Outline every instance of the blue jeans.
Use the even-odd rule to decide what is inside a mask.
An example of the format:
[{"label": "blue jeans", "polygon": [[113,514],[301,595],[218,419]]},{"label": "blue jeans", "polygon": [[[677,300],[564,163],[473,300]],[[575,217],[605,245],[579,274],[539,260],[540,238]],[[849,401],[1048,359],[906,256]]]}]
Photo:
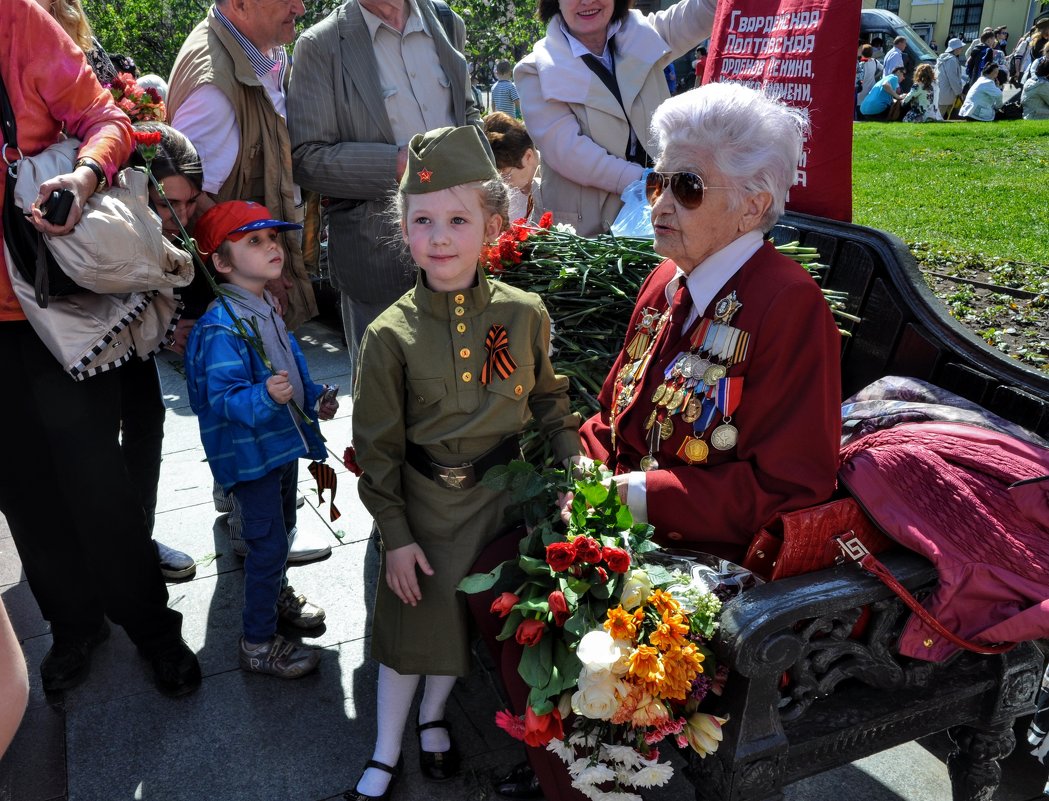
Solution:
[{"label": "blue jeans", "polygon": [[277,617],[276,601],[285,582],[285,573],[289,549],[288,533],[296,523],[296,488],[298,473],[298,460],[293,460],[258,479],[233,485],[232,492],[241,506],[243,518],[243,537],[249,547],[245,562],[243,625],[244,639],[252,643],[260,643],[268,640],[276,633]]}]

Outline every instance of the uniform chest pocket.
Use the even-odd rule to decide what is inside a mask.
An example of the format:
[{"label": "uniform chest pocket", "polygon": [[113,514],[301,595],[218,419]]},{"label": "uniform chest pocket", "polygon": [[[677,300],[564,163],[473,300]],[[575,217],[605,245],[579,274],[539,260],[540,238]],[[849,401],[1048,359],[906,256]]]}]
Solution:
[{"label": "uniform chest pocket", "polygon": [[409,378],[407,390],[407,404],[409,411],[426,409],[440,402],[447,394],[447,387],[444,377],[436,378]]},{"label": "uniform chest pocket", "polygon": [[535,364],[519,364],[512,374],[506,380],[496,377],[488,386],[488,390],[495,394],[511,400],[526,401],[535,385]]}]

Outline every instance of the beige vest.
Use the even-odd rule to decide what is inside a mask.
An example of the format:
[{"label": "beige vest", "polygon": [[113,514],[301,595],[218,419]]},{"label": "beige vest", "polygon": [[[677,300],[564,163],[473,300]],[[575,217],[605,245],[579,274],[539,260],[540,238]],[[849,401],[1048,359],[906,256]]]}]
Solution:
[{"label": "beige vest", "polygon": [[[290,139],[285,121],[276,111],[242,47],[212,11],[208,17],[194,28],[181,48],[172,71],[167,105],[169,118],[173,118],[179,107],[197,86],[212,84],[224,93],[234,108],[240,133],[240,143],[237,161],[215,199],[220,202],[237,199],[260,202],[281,219],[303,224],[303,207],[296,207],[294,199]],[[317,307],[310,279],[304,267],[300,235],[296,231],[283,235],[286,252],[285,276],[290,280],[289,302],[283,316],[289,331],[317,315]]]}]

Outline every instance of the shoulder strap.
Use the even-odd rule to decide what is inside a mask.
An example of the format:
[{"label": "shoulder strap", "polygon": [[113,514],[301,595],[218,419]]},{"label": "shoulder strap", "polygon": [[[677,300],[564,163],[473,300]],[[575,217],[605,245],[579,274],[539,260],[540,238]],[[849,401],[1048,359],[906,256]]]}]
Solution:
[{"label": "shoulder strap", "polygon": [[440,21],[450,43],[455,45],[454,30],[454,13],[448,4],[442,0],[431,0],[431,3]]},{"label": "shoulder strap", "polygon": [[[2,72],[0,72],[0,121],[3,125],[4,133],[5,151],[7,147],[18,148],[16,119],[6,89],[3,79]],[[6,154],[4,154],[4,161],[6,161]]]},{"label": "shoulder strap", "polygon": [[[586,53],[580,57],[584,63],[602,82],[615,98],[619,104],[622,110],[629,129],[629,139],[628,148],[624,158],[627,160],[645,167],[652,166],[652,161],[641,144],[634,130],[625,107],[615,74],[606,67],[603,62],[591,53]],[[608,46],[612,57],[614,71],[615,57],[615,35],[610,38]]]}]

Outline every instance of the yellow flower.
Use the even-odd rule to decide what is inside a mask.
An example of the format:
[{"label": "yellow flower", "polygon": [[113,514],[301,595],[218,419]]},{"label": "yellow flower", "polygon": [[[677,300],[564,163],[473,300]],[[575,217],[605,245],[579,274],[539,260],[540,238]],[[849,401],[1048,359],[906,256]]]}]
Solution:
[{"label": "yellow flower", "polygon": [[664,612],[662,621],[656,628],[649,637],[649,641],[664,652],[676,647],[681,648],[687,643],[686,636],[689,631],[689,625],[684,622],[682,615]]},{"label": "yellow flower", "polygon": [[622,606],[607,610],[608,619],[603,626],[614,640],[625,640],[633,642],[637,633],[637,627],[633,615],[625,611]]},{"label": "yellow flower", "polygon": [[628,676],[646,691],[653,695],[659,695],[662,685],[666,678],[664,665],[656,648],[641,645],[630,656],[628,663]]},{"label": "yellow flower", "polygon": [[627,573],[621,596],[623,607],[628,610],[632,610],[644,603],[651,591],[651,581],[645,570],[635,569]]},{"label": "yellow flower", "polygon": [[688,719],[685,733],[688,741],[692,748],[703,758],[717,750],[723,736],[721,728],[727,719],[704,713],[695,713]]},{"label": "yellow flower", "polygon": [[657,589],[652,592],[649,597],[647,603],[658,615],[663,616],[668,612],[672,614],[681,612],[680,604],[668,593],[662,590]]}]

